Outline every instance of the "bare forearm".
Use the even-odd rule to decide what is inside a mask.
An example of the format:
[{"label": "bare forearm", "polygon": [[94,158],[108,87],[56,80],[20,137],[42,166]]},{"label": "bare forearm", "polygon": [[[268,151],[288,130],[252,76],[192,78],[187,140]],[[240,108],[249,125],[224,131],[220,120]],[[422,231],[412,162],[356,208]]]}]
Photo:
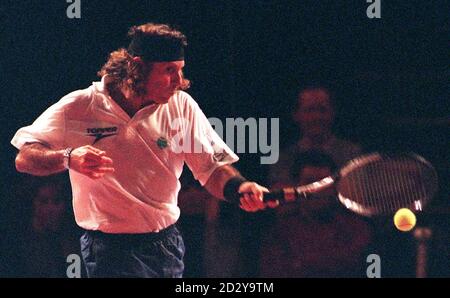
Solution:
[{"label": "bare forearm", "polygon": [[64,161],[64,150],[53,150],[39,143],[34,143],[25,145],[20,151],[15,160],[16,168],[19,172],[22,172],[38,176],[45,176],[53,174],[64,171],[65,169],[63,159]]},{"label": "bare forearm", "polygon": [[224,198],[223,193],[224,187],[230,178],[241,174],[235,168],[229,165],[225,165],[216,169],[211,175],[204,187],[206,188],[209,193],[218,198],[222,199]]}]

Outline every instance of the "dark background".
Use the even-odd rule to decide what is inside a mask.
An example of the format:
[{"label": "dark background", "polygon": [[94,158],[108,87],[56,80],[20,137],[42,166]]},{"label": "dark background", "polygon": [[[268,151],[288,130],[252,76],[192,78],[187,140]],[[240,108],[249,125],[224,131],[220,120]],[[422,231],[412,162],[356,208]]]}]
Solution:
[{"label": "dark background", "polygon": [[[382,1],[381,19],[370,19],[365,15],[368,4],[365,0],[339,1],[136,1],[81,1],[81,19],[70,19],[65,15],[69,4],[64,0],[47,1],[1,1],[0,18],[2,139],[2,227],[6,236],[17,221],[12,220],[15,195],[23,177],[14,170],[15,149],[9,143],[17,129],[30,123],[50,105],[69,92],[88,87],[92,81],[98,80],[96,73],[107,59],[108,53],[127,44],[126,33],[130,26],[147,22],[162,22],[174,25],[187,35],[189,44],[186,60],[186,75],[193,83],[189,92],[201,106],[207,117],[280,118],[280,139],[282,147],[297,140],[297,131],[290,118],[297,92],[301,86],[313,81],[326,82],[334,88],[338,116],[335,131],[340,136],[362,144],[366,151],[389,149],[417,152],[432,162],[440,174],[440,192],[419,222],[432,226],[438,236],[434,262],[438,264],[448,257],[449,211],[448,179],[449,159],[449,74],[450,1]],[[265,182],[267,166],[260,164],[260,154],[240,154],[241,160],[237,166],[243,174],[261,183]],[[437,276],[449,276],[449,268],[437,264],[431,273]],[[7,242],[4,237],[5,250],[14,250]]]}]

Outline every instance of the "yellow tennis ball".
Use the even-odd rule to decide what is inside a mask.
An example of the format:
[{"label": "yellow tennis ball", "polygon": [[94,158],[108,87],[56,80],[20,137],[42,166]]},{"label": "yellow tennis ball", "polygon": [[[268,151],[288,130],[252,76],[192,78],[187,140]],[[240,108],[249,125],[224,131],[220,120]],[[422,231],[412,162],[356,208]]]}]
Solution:
[{"label": "yellow tennis ball", "polygon": [[413,212],[409,209],[407,208],[401,208],[395,213],[394,218],[394,223],[397,229],[401,231],[405,232],[409,231],[413,229],[416,223],[416,217]]}]

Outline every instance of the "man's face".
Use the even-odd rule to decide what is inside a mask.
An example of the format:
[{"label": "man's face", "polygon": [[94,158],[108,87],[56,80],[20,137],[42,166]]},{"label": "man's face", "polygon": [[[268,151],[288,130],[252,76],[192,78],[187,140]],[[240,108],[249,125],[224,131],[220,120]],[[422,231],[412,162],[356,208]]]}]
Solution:
[{"label": "man's face", "polygon": [[157,62],[153,63],[152,68],[149,74],[146,85],[146,90],[145,101],[153,101],[159,104],[163,104],[167,103],[170,97],[178,90],[182,83],[183,77],[182,70],[185,64],[184,60],[179,61],[163,62]]},{"label": "man's face", "polygon": [[307,90],[299,94],[299,107],[294,117],[295,121],[299,124],[303,134],[310,136],[314,136],[329,133],[333,122],[334,114],[332,106],[327,92],[321,89],[315,89],[311,90]]},{"label": "man's face", "polygon": [[34,219],[40,224],[34,228],[36,228],[42,231],[53,231],[57,230],[63,218],[65,209],[65,205],[64,201],[58,200],[58,189],[51,185],[44,185],[39,188],[36,196],[33,200],[33,213]]}]

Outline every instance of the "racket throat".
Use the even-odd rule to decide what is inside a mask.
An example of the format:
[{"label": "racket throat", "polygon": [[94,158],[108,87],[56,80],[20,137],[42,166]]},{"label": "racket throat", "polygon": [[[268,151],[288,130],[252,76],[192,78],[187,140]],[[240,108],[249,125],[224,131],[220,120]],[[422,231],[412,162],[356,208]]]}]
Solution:
[{"label": "racket throat", "polygon": [[284,189],[283,190],[283,197],[285,202],[287,203],[296,201],[302,199],[306,199],[307,197],[307,192],[297,190],[299,189],[297,188],[286,188]]}]

